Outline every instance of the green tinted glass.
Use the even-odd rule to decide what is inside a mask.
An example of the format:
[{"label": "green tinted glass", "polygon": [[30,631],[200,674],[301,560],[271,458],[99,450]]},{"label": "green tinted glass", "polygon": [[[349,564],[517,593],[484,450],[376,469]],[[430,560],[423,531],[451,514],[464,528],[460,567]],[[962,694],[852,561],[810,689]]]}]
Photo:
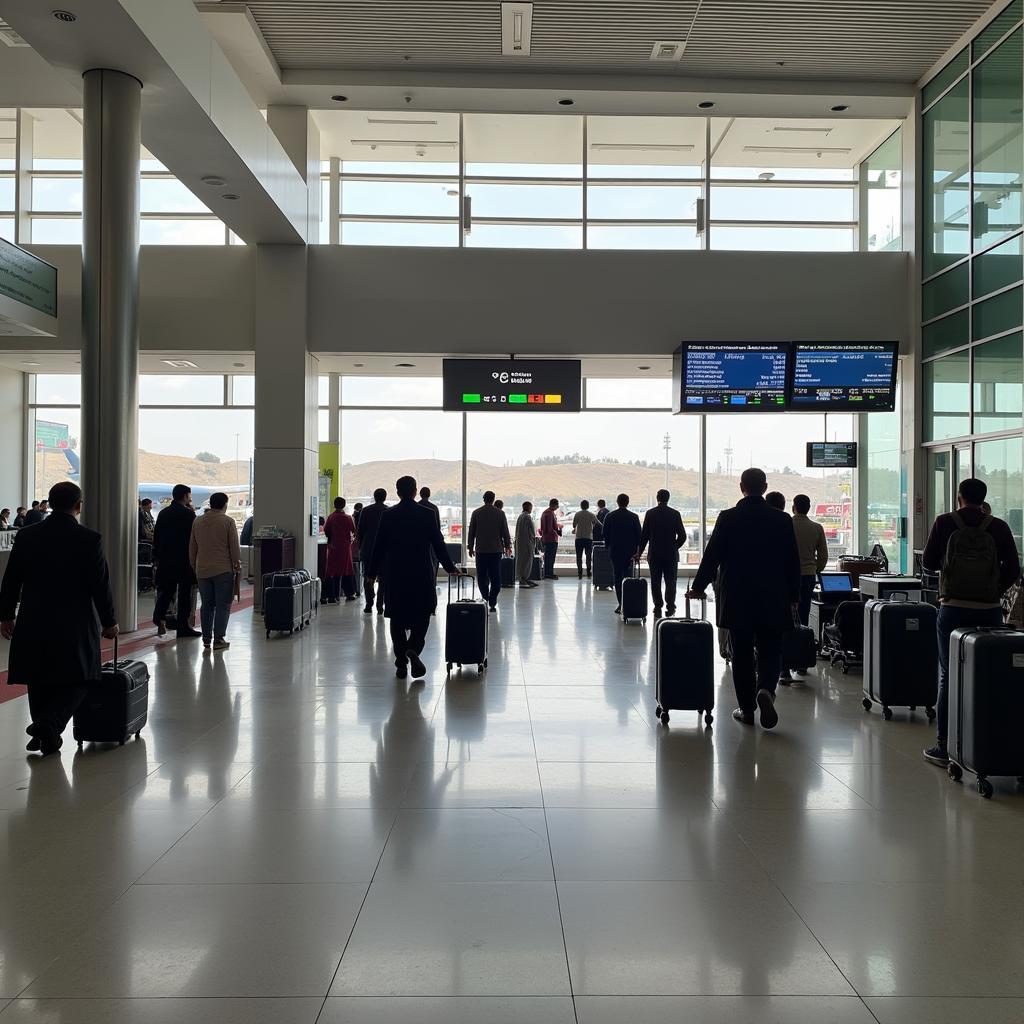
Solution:
[{"label": "green tinted glass", "polygon": [[973,348],[974,368],[973,374],[974,414],[973,432],[980,433],[1021,428],[1024,409],[1024,335],[1018,332]]},{"label": "green tinted glass", "polygon": [[973,262],[973,278],[974,298],[977,299],[1022,280],[1024,276],[1024,256],[1022,256],[1022,236],[1018,235],[976,257]]},{"label": "green tinted glass", "polygon": [[923,175],[922,179],[923,277],[930,277],[956,262],[970,250],[970,184],[969,83],[965,78],[923,116]]},{"label": "green tinted glass", "polygon": [[924,433],[926,442],[967,435],[969,431],[969,357],[966,350],[923,365]]},{"label": "green tinted glass", "polygon": [[922,90],[922,104],[926,107],[942,94],[947,87],[966,71],[970,63],[968,50],[966,48],[950,61],[943,70],[930,81]]},{"label": "green tinted glass", "polygon": [[1015,538],[1019,551],[1022,546],[1024,495],[1023,467],[1024,449],[1021,437],[980,442],[974,445],[975,475],[984,480],[988,486],[987,498],[994,514],[1007,522]]},{"label": "green tinted glass", "polygon": [[966,263],[947,272],[925,284],[922,291],[922,315],[925,322],[960,306],[966,305],[969,300],[969,269]]},{"label": "green tinted glass", "polygon": [[974,39],[972,45],[972,60],[976,61],[981,57],[1024,16],[1024,0],[1015,0]]},{"label": "green tinted glass", "polygon": [[1024,292],[1020,286],[976,304],[973,309],[973,340],[980,340],[1021,326],[1024,319]]},{"label": "green tinted glass", "polygon": [[924,358],[929,358],[946,351],[966,345],[969,340],[969,313],[966,309],[925,326],[922,330],[922,353]]}]

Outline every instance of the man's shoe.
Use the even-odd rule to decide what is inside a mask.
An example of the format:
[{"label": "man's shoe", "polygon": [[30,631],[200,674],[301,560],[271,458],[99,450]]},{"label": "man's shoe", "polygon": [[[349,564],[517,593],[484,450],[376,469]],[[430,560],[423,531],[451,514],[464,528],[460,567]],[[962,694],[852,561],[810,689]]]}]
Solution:
[{"label": "man's shoe", "polygon": [[157,637],[164,637],[167,632],[166,623],[162,620],[155,623],[157,630]]},{"label": "man's shoe", "polygon": [[377,606],[376,610],[378,614],[383,614],[384,610],[384,606],[382,605],[377,605]]},{"label": "man's shoe", "polygon": [[592,577],[592,573],[590,569],[586,572],[586,576],[588,579]]},{"label": "man's shoe", "polygon": [[735,708],[732,714],[733,718],[743,724],[753,726],[755,723],[754,714],[751,712],[745,711],[741,708]]},{"label": "man's shoe", "polygon": [[775,709],[775,695],[766,689],[760,689],[757,693],[756,700],[758,708],[760,712],[760,722],[762,727],[766,729],[773,729],[778,723],[778,714]]},{"label": "man's shoe", "polygon": [[617,606],[614,610],[614,614],[618,615],[619,614],[621,613],[621,606]]},{"label": "man's shoe", "polygon": [[373,610],[373,606],[372,605],[368,605],[364,607],[364,613],[367,614],[372,614]]},{"label": "man's shoe", "polygon": [[780,685],[790,686],[793,680],[789,670],[784,670],[781,674],[778,681]]},{"label": "man's shoe", "polygon": [[409,659],[409,663],[411,670],[411,674],[414,679],[424,677],[427,670],[421,659],[416,655],[410,655]]},{"label": "man's shoe", "polygon": [[396,677],[399,679],[407,679],[408,671],[407,663],[404,661],[396,664]]},{"label": "man's shoe", "polygon": [[202,635],[201,631],[188,627],[177,630],[177,638],[192,638],[199,637]]},{"label": "man's shoe", "polygon": [[27,744],[25,748],[27,752],[36,752],[40,751],[41,747],[40,741],[37,737],[33,736]]},{"label": "man's shoe", "polygon": [[496,613],[497,609],[495,604],[491,604],[489,607],[490,613]]},{"label": "man's shoe", "polygon": [[230,648],[230,643],[224,639],[220,638],[214,640],[212,647],[213,651],[222,651]]},{"label": "man's shoe", "polygon": [[670,605],[666,607],[666,614],[668,617],[672,617],[676,615],[676,610],[675,606]]},{"label": "man's shoe", "polygon": [[57,752],[61,747],[63,742],[62,737],[58,735],[51,729],[40,726],[37,730],[35,738],[39,743],[39,750],[42,756],[45,757]]},{"label": "man's shoe", "polygon": [[937,744],[936,745],[923,751],[924,759],[930,763],[943,768],[948,768],[950,759],[946,748]]},{"label": "man's shoe", "polygon": [[583,578],[583,573],[581,572],[578,573],[578,577],[581,581]]},{"label": "man's shoe", "polygon": [[655,620],[658,620],[662,618],[662,610],[659,608],[655,608],[653,614]]}]

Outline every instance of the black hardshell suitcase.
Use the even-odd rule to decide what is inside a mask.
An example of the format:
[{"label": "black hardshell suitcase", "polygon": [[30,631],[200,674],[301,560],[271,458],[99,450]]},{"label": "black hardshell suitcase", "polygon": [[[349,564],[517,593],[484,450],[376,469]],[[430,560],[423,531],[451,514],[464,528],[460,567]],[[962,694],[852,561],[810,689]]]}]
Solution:
[{"label": "black hardshell suitcase", "polygon": [[951,635],[949,673],[949,776],[959,782],[965,769],[976,774],[978,791],[988,799],[994,794],[989,776],[1016,776],[1019,788],[1024,789],[1024,748],[1020,736],[1021,723],[1024,718],[1024,632],[1006,626],[957,629]]},{"label": "black hardshell suitcase", "polygon": [[662,618],[656,625],[656,679],[657,715],[664,725],[669,723],[669,711],[682,710],[703,712],[706,726],[712,725],[715,694],[714,677],[714,626],[705,619],[692,619],[690,611],[690,600],[685,601],[685,618]]},{"label": "black hardshell suitcase", "polygon": [[102,665],[100,679],[90,684],[86,697],[74,714],[73,735],[80,749],[85,742],[116,742],[123,746],[133,734],[137,740],[148,719],[148,692],[150,676],[148,666],[142,662],[128,659],[117,660],[117,641],[115,637],[113,660]]},{"label": "black hardshell suitcase", "polygon": [[538,582],[542,580],[542,560],[540,556],[534,556],[530,577],[531,581]]},{"label": "black hardshell suitcase", "polygon": [[516,581],[515,572],[515,558],[502,556],[500,563],[500,580],[502,588],[510,588],[514,586]]},{"label": "black hardshell suitcase", "polygon": [[638,619],[645,623],[648,612],[648,581],[639,575],[639,564],[635,563],[636,575],[625,578],[622,582],[621,603],[621,616],[624,623],[632,619]]},{"label": "black hardshell suitcase", "polygon": [[906,600],[907,594],[885,599],[868,601],[864,607],[864,708],[869,711],[874,703],[880,704],[885,719],[892,719],[892,707],[925,708],[928,720],[934,720],[938,689],[938,655],[936,641],[936,609],[931,604]]},{"label": "black hardshell suitcase", "polygon": [[[488,607],[485,601],[476,599],[476,587],[475,578],[471,576],[457,576],[456,600],[452,602],[452,585],[450,576],[448,587],[448,603],[446,612],[445,657],[447,671],[450,675],[454,664],[460,668],[465,664],[476,664],[481,674],[487,666]],[[471,598],[462,598],[463,579],[471,580]]]},{"label": "black hardshell suitcase", "polygon": [[614,585],[614,574],[609,552],[605,544],[594,544],[592,554],[592,572],[593,586],[599,590],[612,589]]},{"label": "black hardshell suitcase", "polygon": [[291,633],[303,627],[302,587],[297,584],[288,586],[280,585],[270,587],[265,591],[263,607],[265,631],[267,639],[273,631]]},{"label": "black hardshell suitcase", "polygon": [[153,565],[153,546],[151,542],[145,541],[139,541],[137,551],[137,561],[139,565]]},{"label": "black hardshell suitcase", "polygon": [[782,634],[782,669],[805,672],[814,666],[817,660],[817,645],[814,632],[810,627],[795,623],[793,628]]}]

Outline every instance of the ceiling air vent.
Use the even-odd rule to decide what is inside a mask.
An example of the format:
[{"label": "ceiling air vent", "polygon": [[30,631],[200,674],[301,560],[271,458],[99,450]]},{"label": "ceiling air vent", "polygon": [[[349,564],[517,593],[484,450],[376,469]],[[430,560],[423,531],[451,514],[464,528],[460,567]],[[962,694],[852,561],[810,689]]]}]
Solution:
[{"label": "ceiling air vent", "polygon": [[531,37],[533,4],[528,2],[501,2],[501,43],[503,56],[529,57],[531,49]]},{"label": "ceiling air vent", "polygon": [[683,57],[686,45],[685,41],[656,41],[651,51],[650,60],[657,63],[668,63],[680,61]]},{"label": "ceiling air vent", "polygon": [[22,37],[4,20],[0,18],[0,42],[10,47],[29,47],[27,41]]}]

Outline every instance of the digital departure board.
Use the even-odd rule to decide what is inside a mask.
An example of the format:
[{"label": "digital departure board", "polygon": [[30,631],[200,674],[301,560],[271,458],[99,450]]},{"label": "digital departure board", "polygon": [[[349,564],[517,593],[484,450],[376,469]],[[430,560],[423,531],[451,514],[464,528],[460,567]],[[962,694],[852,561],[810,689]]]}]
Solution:
[{"label": "digital departure board", "polygon": [[443,408],[447,411],[565,412],[580,412],[582,403],[582,369],[580,360],[503,359],[443,359]]},{"label": "digital departure board", "polygon": [[796,343],[793,363],[793,374],[790,392],[790,408],[796,411],[818,411],[866,412],[894,410],[895,404],[898,342],[874,343]]},{"label": "digital departure board", "polygon": [[713,412],[784,411],[786,407],[786,386],[789,373],[792,348],[791,343],[686,343],[676,353],[674,363],[674,412]]},{"label": "digital departure board", "polygon": [[805,465],[809,468],[857,468],[857,442],[807,442],[806,447],[807,456]]}]

